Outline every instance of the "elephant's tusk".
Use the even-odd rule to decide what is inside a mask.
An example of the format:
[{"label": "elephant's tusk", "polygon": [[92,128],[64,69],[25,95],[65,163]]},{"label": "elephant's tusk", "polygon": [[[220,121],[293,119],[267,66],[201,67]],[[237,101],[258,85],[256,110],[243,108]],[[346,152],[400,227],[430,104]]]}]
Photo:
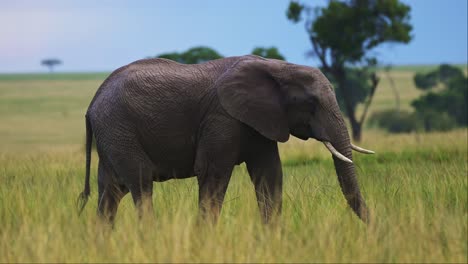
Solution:
[{"label": "elephant's tusk", "polygon": [[359,152],[366,154],[375,154],[375,152],[374,151],[365,149],[358,146],[356,146],[352,144],[351,143],[351,148],[356,151]]},{"label": "elephant's tusk", "polygon": [[323,142],[324,144],[331,153],[337,158],[341,160],[349,163],[353,163],[350,159],[346,157],[335,149],[330,142]]}]

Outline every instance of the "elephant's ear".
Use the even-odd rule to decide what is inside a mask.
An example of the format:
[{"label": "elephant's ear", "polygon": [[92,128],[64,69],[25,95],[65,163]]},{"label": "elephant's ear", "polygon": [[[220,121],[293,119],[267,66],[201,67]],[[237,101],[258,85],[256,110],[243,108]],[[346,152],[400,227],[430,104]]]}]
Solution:
[{"label": "elephant's ear", "polygon": [[289,129],[284,104],[284,100],[279,85],[272,74],[278,67],[277,63],[265,60],[252,58],[239,61],[222,75],[216,82],[218,96],[222,106],[230,115],[251,127],[267,138],[275,141],[286,142],[289,138]]}]

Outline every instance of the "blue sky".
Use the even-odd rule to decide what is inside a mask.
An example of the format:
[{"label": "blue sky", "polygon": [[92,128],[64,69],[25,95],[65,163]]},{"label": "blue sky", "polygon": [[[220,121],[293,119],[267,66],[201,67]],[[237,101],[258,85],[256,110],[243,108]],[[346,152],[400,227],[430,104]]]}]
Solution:
[{"label": "blue sky", "polygon": [[[46,72],[45,68],[40,65],[40,59],[51,57],[60,58],[64,63],[56,71],[109,71],[135,60],[165,52],[180,51],[198,45],[210,46],[225,56],[231,56],[247,54],[256,46],[276,46],[289,62],[315,66],[319,64],[316,60],[305,55],[311,48],[303,24],[293,24],[286,19],[285,11],[290,1],[253,0],[223,1],[208,0],[188,1],[177,0],[165,1],[81,0],[77,1],[57,0],[0,0],[0,72]],[[384,64],[405,64],[467,63],[467,0],[403,0],[412,7],[411,18],[414,40],[408,45],[394,44],[378,48],[376,52]],[[308,2],[323,5],[326,0],[316,0]]]}]

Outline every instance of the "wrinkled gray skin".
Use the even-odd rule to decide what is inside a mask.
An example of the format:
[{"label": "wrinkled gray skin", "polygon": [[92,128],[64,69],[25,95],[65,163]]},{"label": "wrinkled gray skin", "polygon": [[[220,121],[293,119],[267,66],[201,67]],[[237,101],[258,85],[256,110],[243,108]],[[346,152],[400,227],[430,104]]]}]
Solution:
[{"label": "wrinkled gray skin", "polygon": [[[215,221],[219,215],[234,165],[245,162],[254,186],[263,221],[267,223],[281,212],[283,176],[277,144],[288,140],[290,134],[304,140],[310,138],[331,142],[336,149],[351,160],[352,155],[348,133],[331,85],[324,75],[317,69],[254,56],[242,56],[221,59],[194,65],[185,65],[164,59],[151,59],[136,61],[113,72],[100,87],[90,105],[86,115],[87,133],[87,165],[85,189],[81,196],[82,210],[89,195],[89,172],[92,134],[95,138],[99,155],[98,182],[98,213],[109,221],[113,221],[120,200],[129,191],[141,214],[152,207],[151,199],[154,182],[197,176],[199,188],[199,207],[201,216]],[[359,189],[354,165],[333,157],[336,170],[342,191],[349,205],[363,221],[368,222],[368,213]]]}]

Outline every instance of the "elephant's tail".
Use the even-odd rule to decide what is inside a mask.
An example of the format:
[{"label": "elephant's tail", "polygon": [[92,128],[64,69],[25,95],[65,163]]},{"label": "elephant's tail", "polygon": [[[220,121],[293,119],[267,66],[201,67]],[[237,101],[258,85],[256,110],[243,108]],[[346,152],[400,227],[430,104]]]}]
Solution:
[{"label": "elephant's tail", "polygon": [[90,174],[91,154],[92,142],[93,134],[91,124],[89,120],[89,116],[87,115],[85,116],[86,124],[86,170],[85,183],[83,192],[79,195],[77,202],[78,212],[80,216],[88,200],[90,193],[90,183],[89,185]]}]

